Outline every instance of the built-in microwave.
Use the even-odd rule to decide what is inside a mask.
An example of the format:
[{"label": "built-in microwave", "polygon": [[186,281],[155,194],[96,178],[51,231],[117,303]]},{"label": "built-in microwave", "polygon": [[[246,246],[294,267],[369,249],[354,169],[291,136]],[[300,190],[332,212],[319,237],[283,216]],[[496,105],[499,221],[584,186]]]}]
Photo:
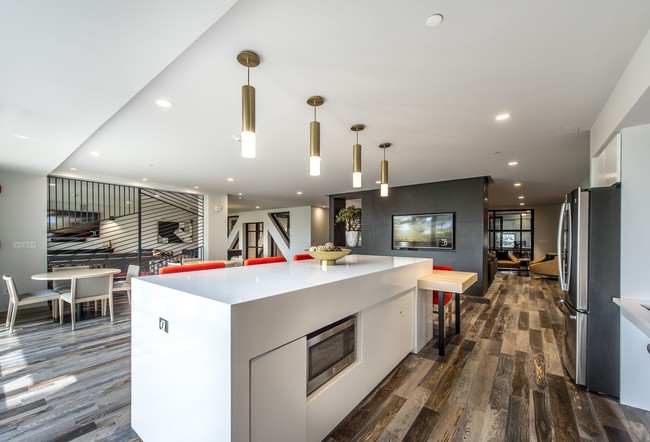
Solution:
[{"label": "built-in microwave", "polygon": [[313,392],[335,376],[345,368],[356,360],[356,316],[350,316],[327,326],[307,335],[307,396]]}]

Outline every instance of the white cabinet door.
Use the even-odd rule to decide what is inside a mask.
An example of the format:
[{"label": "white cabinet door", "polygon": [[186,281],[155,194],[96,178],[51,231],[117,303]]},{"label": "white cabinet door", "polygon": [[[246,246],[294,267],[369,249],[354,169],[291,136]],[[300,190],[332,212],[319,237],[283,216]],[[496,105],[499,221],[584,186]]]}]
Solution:
[{"label": "white cabinet door", "polygon": [[251,399],[251,441],[303,441],[307,439],[306,426],[306,338],[303,337],[252,360],[250,374],[251,387],[250,391]]},{"label": "white cabinet door", "polygon": [[627,405],[646,410],[650,410],[650,379],[647,374],[650,369],[650,339],[645,334],[623,315],[621,315],[621,352],[620,356],[621,364],[620,378],[621,382],[620,400],[621,404]]},{"label": "white cabinet door", "polygon": [[363,371],[362,377],[363,383],[363,396],[368,394],[413,348],[413,310],[414,294],[411,290],[406,293],[366,310],[362,311],[360,315],[361,320],[360,331],[361,356]]}]

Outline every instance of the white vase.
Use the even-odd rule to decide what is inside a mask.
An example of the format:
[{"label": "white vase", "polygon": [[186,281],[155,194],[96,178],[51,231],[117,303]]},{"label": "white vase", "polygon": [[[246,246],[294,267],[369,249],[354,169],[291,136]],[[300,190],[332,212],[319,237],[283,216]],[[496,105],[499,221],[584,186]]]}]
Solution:
[{"label": "white vase", "polygon": [[346,242],[348,247],[355,247],[358,245],[359,235],[359,231],[346,231]]}]

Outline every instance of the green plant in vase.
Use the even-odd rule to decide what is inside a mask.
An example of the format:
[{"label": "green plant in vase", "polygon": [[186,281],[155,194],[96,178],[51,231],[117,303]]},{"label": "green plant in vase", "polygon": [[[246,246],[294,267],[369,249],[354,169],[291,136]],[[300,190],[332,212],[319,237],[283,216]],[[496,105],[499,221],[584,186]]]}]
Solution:
[{"label": "green plant in vase", "polygon": [[355,247],[358,245],[360,230],[361,232],[361,217],[362,209],[352,205],[341,209],[335,216],[335,223],[339,224],[343,223],[346,231],[346,242],[349,247]]}]

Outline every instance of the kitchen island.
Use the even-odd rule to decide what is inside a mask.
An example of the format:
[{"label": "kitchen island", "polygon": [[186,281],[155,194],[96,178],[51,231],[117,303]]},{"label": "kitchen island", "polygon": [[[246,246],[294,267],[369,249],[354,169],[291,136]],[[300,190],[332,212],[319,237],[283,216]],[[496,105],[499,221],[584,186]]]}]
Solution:
[{"label": "kitchen island", "polygon": [[[431,272],[431,259],[348,255],[335,266],[324,267],[316,260],[310,260],[137,278],[132,283],[132,428],[146,441],[199,440],[322,440],[410,351],[418,352],[432,335],[431,292],[417,289],[417,279]],[[308,396],[306,386],[307,334],[351,315],[356,315],[357,360]]]}]

